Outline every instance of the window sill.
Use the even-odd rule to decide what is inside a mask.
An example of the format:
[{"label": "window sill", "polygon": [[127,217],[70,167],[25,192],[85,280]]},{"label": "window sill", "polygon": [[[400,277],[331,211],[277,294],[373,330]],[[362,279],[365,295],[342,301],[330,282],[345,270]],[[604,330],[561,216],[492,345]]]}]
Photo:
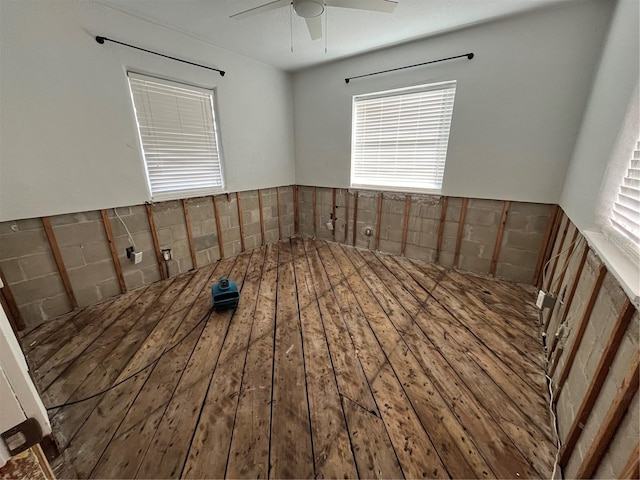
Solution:
[{"label": "window sill", "polygon": [[362,190],[389,192],[411,194],[420,194],[438,196],[442,196],[442,191],[438,189],[425,189],[405,187],[383,186],[366,185],[358,184],[352,184],[349,188],[357,190]]},{"label": "window sill", "polygon": [[640,308],[640,268],[624,255],[620,249],[614,244],[601,232],[587,230],[584,233],[589,245],[598,255],[606,266],[609,271],[617,280],[636,308]]}]

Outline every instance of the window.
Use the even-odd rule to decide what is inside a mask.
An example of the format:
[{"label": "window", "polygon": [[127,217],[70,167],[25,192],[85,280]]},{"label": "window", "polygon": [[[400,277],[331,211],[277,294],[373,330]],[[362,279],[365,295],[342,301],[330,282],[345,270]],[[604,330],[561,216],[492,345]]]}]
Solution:
[{"label": "window", "polygon": [[351,181],[352,187],[379,188],[405,191],[440,192],[442,184],[456,87],[456,81],[446,82],[355,96],[353,100],[353,115]]},{"label": "window", "polygon": [[205,195],[222,191],[224,186],[218,130],[216,124],[213,96],[213,91],[150,77],[129,73],[129,84],[134,107],[150,192],[152,200],[165,200]]},{"label": "window", "polygon": [[640,146],[640,141],[635,144],[635,148],[625,173],[619,184],[617,195],[610,212],[610,226],[606,229],[616,243],[637,263],[640,257]]}]

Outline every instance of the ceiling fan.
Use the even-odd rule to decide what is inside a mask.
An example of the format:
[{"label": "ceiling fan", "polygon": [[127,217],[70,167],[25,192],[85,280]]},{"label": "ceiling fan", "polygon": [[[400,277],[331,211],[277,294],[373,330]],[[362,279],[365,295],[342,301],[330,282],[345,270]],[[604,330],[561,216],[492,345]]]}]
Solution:
[{"label": "ceiling fan", "polygon": [[300,17],[304,18],[312,41],[322,38],[322,27],[321,16],[325,11],[325,7],[335,7],[357,9],[377,12],[390,13],[394,10],[397,5],[397,1],[391,0],[275,0],[236,14],[229,17],[238,20],[279,8],[292,5],[294,13]]}]

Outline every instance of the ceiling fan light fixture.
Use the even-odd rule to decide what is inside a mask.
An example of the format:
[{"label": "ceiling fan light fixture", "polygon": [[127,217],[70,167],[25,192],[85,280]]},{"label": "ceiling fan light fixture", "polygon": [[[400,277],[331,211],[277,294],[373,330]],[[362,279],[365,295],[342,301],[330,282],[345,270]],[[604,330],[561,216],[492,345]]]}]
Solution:
[{"label": "ceiling fan light fixture", "polygon": [[293,0],[293,6],[294,10],[298,16],[305,18],[311,18],[316,17],[320,15],[324,12],[324,2],[321,0]]}]

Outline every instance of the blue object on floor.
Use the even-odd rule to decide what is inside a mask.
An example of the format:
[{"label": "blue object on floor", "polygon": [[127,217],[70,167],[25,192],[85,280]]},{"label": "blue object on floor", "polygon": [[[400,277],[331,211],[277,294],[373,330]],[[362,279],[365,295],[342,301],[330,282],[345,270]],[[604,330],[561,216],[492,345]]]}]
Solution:
[{"label": "blue object on floor", "polygon": [[213,308],[217,311],[235,308],[238,304],[240,296],[238,290],[236,282],[230,280],[222,276],[217,284],[213,284],[211,288],[213,303]]}]

